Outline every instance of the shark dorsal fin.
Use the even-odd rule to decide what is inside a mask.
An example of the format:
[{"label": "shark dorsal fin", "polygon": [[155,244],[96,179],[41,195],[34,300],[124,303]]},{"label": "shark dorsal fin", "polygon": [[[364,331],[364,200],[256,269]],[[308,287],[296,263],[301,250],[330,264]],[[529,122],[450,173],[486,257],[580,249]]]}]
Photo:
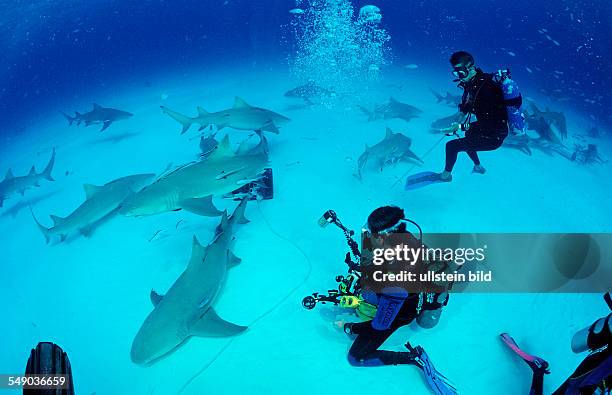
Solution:
[{"label": "shark dorsal fin", "polygon": [[233,156],[234,154],[231,149],[230,143],[228,134],[224,136],[224,137],[219,143],[216,149],[212,152],[208,158],[212,160],[212,159],[230,156]]},{"label": "shark dorsal fin", "polygon": [[199,106],[197,107],[198,115],[200,116],[204,116],[209,114],[210,113],[203,108],[204,107]]},{"label": "shark dorsal fin", "polygon": [[399,103],[394,97],[390,97],[389,102],[393,104],[398,103]]},{"label": "shark dorsal fin", "polygon": [[194,234],[192,241],[192,252],[188,267],[193,266],[191,265],[201,264],[204,256],[206,255],[205,247],[202,246],[195,235]]},{"label": "shark dorsal fin", "polygon": [[386,129],[385,139],[391,138],[392,137],[394,133],[392,131],[388,126]]},{"label": "shark dorsal fin", "polygon": [[368,144],[366,142],[365,144],[365,152],[368,152],[370,148]]},{"label": "shark dorsal fin", "polygon": [[155,307],[160,303],[163,298],[163,295],[158,294],[155,290],[151,290],[150,297],[150,299],[154,307]]},{"label": "shark dorsal fin", "polygon": [[102,108],[99,104],[95,103],[93,103],[93,108],[94,110],[98,110]]},{"label": "shark dorsal fin", "polygon": [[35,175],[36,173],[35,166],[32,166],[28,174],[28,176]]},{"label": "shark dorsal fin", "polygon": [[9,180],[14,178],[14,176],[12,171],[13,170],[9,168],[7,171],[6,175],[4,180]]},{"label": "shark dorsal fin", "polygon": [[249,108],[252,107],[241,98],[237,96],[236,95],[234,102],[234,108]]},{"label": "shark dorsal fin", "polygon": [[218,235],[222,233],[227,229],[229,224],[229,220],[227,212],[227,210],[225,210],[222,215],[221,221],[219,225],[217,226],[216,230],[216,234]]},{"label": "shark dorsal fin", "polygon": [[65,218],[59,217],[60,216],[50,215],[50,217],[54,224],[54,228],[55,227],[61,224],[65,221]]},{"label": "shark dorsal fin", "polygon": [[86,198],[87,199],[89,199],[98,192],[102,189],[102,187],[90,184],[83,184],[83,188],[85,192]]},{"label": "shark dorsal fin", "polygon": [[247,205],[248,199],[242,199],[232,214],[231,219],[233,223],[244,224],[251,222],[245,217],[245,210]]}]

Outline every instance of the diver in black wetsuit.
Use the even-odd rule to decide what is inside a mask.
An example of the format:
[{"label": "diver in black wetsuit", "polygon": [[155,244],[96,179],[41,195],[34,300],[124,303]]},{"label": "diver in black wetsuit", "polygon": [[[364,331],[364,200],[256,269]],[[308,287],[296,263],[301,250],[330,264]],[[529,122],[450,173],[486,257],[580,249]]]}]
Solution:
[{"label": "diver in black wetsuit", "polygon": [[[459,152],[465,151],[474,163],[474,172],[484,174],[486,170],[481,164],[477,152],[482,151],[491,151],[499,148],[508,134],[508,116],[502,90],[498,83],[494,81],[492,74],[485,73],[474,65],[474,59],[471,54],[463,51],[452,53],[450,62],[454,69],[453,74],[457,77],[457,81],[464,90],[462,101],[459,108],[462,113],[467,114],[466,120],[463,124],[455,123],[445,130],[448,135],[455,135],[460,131],[465,131],[465,137],[449,141],[446,146],[446,162],[444,172],[439,174],[441,181],[452,181],[451,173],[456,161]],[[471,120],[472,115],[476,116],[476,121]]]},{"label": "diver in black wetsuit", "polygon": [[[580,395],[609,394],[612,390],[612,312],[605,317],[600,318],[588,327],[576,333],[572,340],[572,350],[576,353],[590,351],[589,355],[584,359],[572,374],[552,395]],[[526,362],[533,371],[532,384],[529,395],[543,395],[544,375],[550,373],[548,362],[539,357],[531,355],[521,350],[512,337],[506,333],[500,335],[505,344]],[[604,297],[612,311],[612,298],[609,293]]]},{"label": "diver in black wetsuit", "polygon": [[[415,364],[413,353],[389,351],[377,349],[399,328],[409,324],[421,314],[429,315],[428,320],[438,320],[442,307],[447,303],[448,293],[435,294],[428,298],[424,298],[423,294],[409,293],[401,287],[395,287],[387,292],[376,294],[368,293],[363,296],[365,301],[377,306],[376,314],[372,320],[358,323],[342,323],[345,333],[357,336],[349,351],[348,360],[354,366],[371,366],[409,364]],[[369,216],[367,222],[367,227],[370,233],[379,235],[391,233],[407,233],[404,211],[400,207],[390,206],[384,206],[373,211]],[[414,237],[415,247],[420,247],[420,241]],[[431,323],[427,326],[432,327],[436,323]]]}]

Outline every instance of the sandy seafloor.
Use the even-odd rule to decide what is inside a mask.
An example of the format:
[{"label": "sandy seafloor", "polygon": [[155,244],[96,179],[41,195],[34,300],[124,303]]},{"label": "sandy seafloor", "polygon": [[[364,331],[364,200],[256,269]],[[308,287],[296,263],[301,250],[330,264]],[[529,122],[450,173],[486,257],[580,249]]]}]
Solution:
[{"label": "sandy seafloor", "polygon": [[[79,92],[79,99],[39,113],[37,123],[4,147],[0,169],[11,167],[16,175],[23,175],[33,163],[42,170],[53,146],[57,147],[56,181],[7,200],[0,214],[1,245],[0,296],[3,300],[0,372],[22,372],[31,348],[39,341],[54,340],[70,354],[78,394],[156,394],[257,393],[327,394],[332,393],[429,394],[418,369],[414,367],[353,368],[345,361],[350,339],[332,326],[335,310],[321,306],[310,312],[301,307],[302,296],[335,287],[334,276],[347,271],[342,261],[347,248],[340,230],[318,228],[316,221],[325,209],[334,209],[348,227],[359,230],[371,210],[386,203],[399,205],[428,232],[449,231],[542,232],[550,231],[609,232],[612,228],[610,165],[583,166],[535,151],[532,158],[512,149],[480,154],[488,174],[473,176],[468,158],[460,155],[453,182],[406,193],[401,182],[391,185],[412,166],[404,163],[381,172],[369,168],[361,183],[352,175],[365,143],[374,144],[383,137],[386,125],[413,138],[413,151],[422,156],[440,137],[428,132],[431,121],[453,113],[453,108],[437,103],[427,87],[457,93],[448,76],[428,74],[423,69],[392,72],[366,95],[375,103],[391,96],[421,108],[425,114],[409,123],[399,120],[369,122],[353,103],[305,107],[301,101],[283,97],[283,92],[297,85],[281,67],[269,71],[237,70],[203,71],[151,79],[150,87],[136,80],[103,93]],[[47,214],[68,215],[83,199],[82,183],[102,184],[119,177],[137,173],[160,173],[170,162],[176,165],[194,160],[199,149],[195,128],[181,137],[178,124],[159,110],[159,104],[193,115],[197,104],[214,111],[230,106],[236,94],[255,105],[273,109],[293,119],[278,135],[268,135],[275,185],[275,199],[251,204],[246,209],[251,222],[237,229],[235,251],[244,261],[229,272],[225,286],[215,305],[219,315],[230,321],[251,326],[247,332],[231,340],[194,338],[173,354],[148,368],[131,363],[129,352],[134,335],[152,308],[148,295],[152,287],[162,294],[175,281],[187,263],[194,233],[204,244],[210,240],[218,220],[179,212],[141,218],[115,217],[98,228],[91,238],[75,237],[63,244],[47,245],[25,207],[14,216],[8,211],[17,202],[52,194],[33,206],[39,219],[50,226]],[[497,334],[509,331],[525,350],[549,359],[552,372],[546,379],[546,393],[555,389],[585,355],[573,355],[568,344],[573,333],[607,312],[599,294],[461,295],[453,295],[437,328],[427,331],[408,326],[395,333],[384,346],[399,351],[406,340],[423,345],[438,369],[454,381],[463,394],[526,394],[532,377],[526,365],[502,346]],[[93,102],[134,112],[135,116],[99,133],[99,126],[71,127],[55,110],[88,110]],[[444,144],[439,144],[415,171],[442,169]],[[590,123],[586,117],[568,112],[570,133],[583,133]],[[99,140],[125,133],[139,133],[116,144]],[[250,133],[226,129],[235,144]],[[218,207],[232,209],[236,202],[216,200]],[[599,139],[603,156],[612,157],[612,150]],[[151,235],[162,229],[162,235],[149,243]]]}]

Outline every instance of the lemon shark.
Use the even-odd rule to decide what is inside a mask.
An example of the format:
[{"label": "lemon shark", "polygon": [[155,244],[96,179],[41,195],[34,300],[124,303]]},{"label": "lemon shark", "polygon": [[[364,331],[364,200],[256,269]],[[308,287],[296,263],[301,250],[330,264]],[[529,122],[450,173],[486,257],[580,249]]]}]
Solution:
[{"label": "lemon shark", "polygon": [[385,136],[382,141],[370,147],[366,144],[365,151],[358,159],[358,168],[357,177],[361,179],[363,170],[369,161],[375,161],[376,165],[381,171],[387,165],[396,163],[400,161],[411,161],[418,164],[424,163],[419,157],[410,150],[412,140],[408,137],[400,133],[395,133],[387,127]]},{"label": "lemon shark", "polygon": [[368,121],[371,121],[381,119],[390,119],[397,118],[402,119],[408,122],[412,119],[419,117],[422,112],[422,110],[408,104],[400,102],[391,97],[387,103],[378,105],[372,111],[362,106],[358,106],[362,111],[368,115]]},{"label": "lemon shark", "polygon": [[116,211],[124,200],[129,196],[143,187],[156,176],[153,174],[139,174],[120,178],[110,182],[102,186],[97,186],[89,184],[84,185],[86,200],[76,209],[71,214],[64,218],[52,215],[50,216],[54,224],[52,228],[47,228],[40,223],[32,213],[34,220],[48,243],[53,236],[58,236],[60,241],[64,241],[68,235],[74,232],[79,232],[85,236],[89,236],[94,226],[100,221]]},{"label": "lemon shark", "polygon": [[51,158],[44,170],[40,173],[36,173],[35,167],[32,166],[29,173],[23,176],[14,176],[14,175],[11,169],[8,170],[4,179],[0,183],[0,207],[3,207],[3,202],[9,197],[19,192],[23,196],[28,189],[40,186],[40,181],[43,180],[54,181],[51,172],[52,172],[55,160],[55,149],[53,149]]},{"label": "lemon shark", "polygon": [[288,122],[290,119],[273,111],[258,107],[252,106],[239,97],[235,97],[234,107],[216,112],[208,112],[201,107],[197,107],[198,116],[192,118],[172,110],[162,105],[161,110],[182,125],[182,134],[188,131],[192,124],[200,124],[200,131],[210,125],[216,125],[217,129],[228,127],[235,129],[261,132],[265,131],[277,134],[280,133],[278,127]]},{"label": "lemon shark", "polygon": [[162,177],[126,200],[120,209],[121,214],[128,216],[144,216],[183,209],[202,216],[218,216],[222,213],[214,206],[212,200],[212,196],[223,196],[240,188],[244,185],[260,180],[268,163],[267,144],[265,138],[261,135],[261,140],[257,146],[245,152],[241,149],[235,154],[231,149],[227,134],[216,148],[205,158],[201,161],[188,164],[177,169]]},{"label": "lemon shark", "polygon": [[449,92],[447,90],[446,95],[443,95],[437,92],[430,88],[431,93],[436,97],[437,104],[442,102],[448,105],[453,106],[457,106],[461,103],[462,99],[462,95],[453,95]]},{"label": "lemon shark", "polygon": [[137,364],[151,364],[175,350],[193,336],[208,337],[227,337],[237,335],[248,328],[228,322],[219,317],[213,307],[216,297],[224,283],[228,268],[237,265],[241,261],[230,251],[234,225],[248,222],[244,216],[247,200],[243,199],[229,219],[225,211],[217,228],[215,236],[210,244],[204,248],[193,236],[191,257],[185,270],[163,296],[152,290],[150,294],[153,310],[147,317],[134,338],[131,349],[131,360]]},{"label": "lemon shark", "polygon": [[98,104],[94,103],[91,111],[84,113],[75,112],[75,116],[70,116],[63,112],[61,112],[68,121],[70,126],[75,122],[78,126],[82,123],[86,126],[97,124],[102,124],[101,132],[106,129],[114,122],[121,120],[127,119],[133,116],[131,113],[116,109],[103,107]]}]

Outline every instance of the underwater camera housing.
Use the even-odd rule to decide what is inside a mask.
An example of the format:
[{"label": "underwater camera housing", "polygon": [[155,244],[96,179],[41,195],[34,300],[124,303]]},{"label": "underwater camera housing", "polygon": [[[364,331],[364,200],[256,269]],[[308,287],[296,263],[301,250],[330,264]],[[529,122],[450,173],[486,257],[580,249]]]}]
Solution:
[{"label": "underwater camera housing", "polygon": [[327,290],[327,294],[320,294],[316,292],[302,299],[302,306],[307,309],[313,309],[317,303],[331,303],[335,305],[340,304],[342,296],[353,296],[359,293],[360,287],[359,283],[360,275],[360,262],[361,254],[357,243],[353,238],[355,232],[343,225],[336,213],[332,210],[327,210],[321,217],[318,222],[321,227],[325,227],[332,223],[342,230],[347,241],[350,251],[346,253],[344,262],[346,263],[349,269],[348,276],[340,275],[336,276],[335,280],[338,284],[338,289]]}]

